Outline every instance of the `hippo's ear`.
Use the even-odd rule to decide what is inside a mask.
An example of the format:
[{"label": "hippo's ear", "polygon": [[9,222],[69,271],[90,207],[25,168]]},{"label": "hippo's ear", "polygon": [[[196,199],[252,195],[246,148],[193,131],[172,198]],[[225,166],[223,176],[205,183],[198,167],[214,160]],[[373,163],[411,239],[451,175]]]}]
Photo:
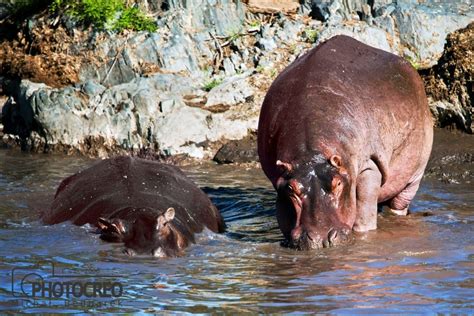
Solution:
[{"label": "hippo's ear", "polygon": [[121,242],[126,230],[124,225],[120,219],[114,219],[110,220],[105,218],[100,217],[98,220],[97,225],[99,229],[100,237],[103,240],[111,242]]},{"label": "hippo's ear", "polygon": [[168,223],[174,219],[175,215],[175,209],[171,207],[167,209],[162,215],[158,216],[157,220],[157,224],[156,228],[159,229],[163,227]]},{"label": "hippo's ear", "polygon": [[171,207],[167,209],[163,215],[165,218],[166,222],[169,222],[174,219],[175,215],[175,209]]},{"label": "hippo's ear", "polygon": [[337,155],[332,155],[329,160],[330,164],[336,168],[337,168],[340,174],[347,174],[347,170],[343,167],[342,159],[341,156]]},{"label": "hippo's ear", "polygon": [[329,160],[330,164],[335,167],[338,168],[340,168],[342,165],[342,158],[338,155],[332,155]]},{"label": "hippo's ear", "polygon": [[104,230],[109,229],[116,232],[121,234],[126,232],[126,230],[124,225],[120,219],[115,219],[111,220],[101,217],[99,217],[97,225],[99,229]]}]

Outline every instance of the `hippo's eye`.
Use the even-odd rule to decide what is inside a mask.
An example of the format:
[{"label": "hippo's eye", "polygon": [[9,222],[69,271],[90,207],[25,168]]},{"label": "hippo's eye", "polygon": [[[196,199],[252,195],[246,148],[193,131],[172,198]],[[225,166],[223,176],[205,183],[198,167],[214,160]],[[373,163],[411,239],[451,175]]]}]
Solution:
[{"label": "hippo's eye", "polygon": [[335,193],[339,193],[341,191],[342,181],[338,177],[334,177],[331,183],[331,191]]},{"label": "hippo's eye", "polygon": [[301,195],[303,191],[304,188],[302,184],[298,181],[294,179],[293,179],[289,181],[288,182],[286,186],[287,190],[290,194],[292,194]]}]

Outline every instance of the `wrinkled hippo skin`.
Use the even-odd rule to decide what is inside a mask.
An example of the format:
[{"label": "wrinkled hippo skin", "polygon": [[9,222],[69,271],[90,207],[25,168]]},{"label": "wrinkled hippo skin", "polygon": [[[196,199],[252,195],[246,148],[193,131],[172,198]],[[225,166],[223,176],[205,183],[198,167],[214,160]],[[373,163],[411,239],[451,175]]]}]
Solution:
[{"label": "wrinkled hippo skin", "polygon": [[336,36],[308,52],[285,69],[276,79],[268,91],[261,110],[258,131],[258,151],[263,170],[277,191],[277,217],[279,225],[289,245],[299,249],[310,249],[333,246],[348,241],[352,230],[360,232],[377,229],[377,205],[386,205],[398,214],[406,214],[407,208],[417,191],[431,151],[433,134],[432,122],[422,81],[416,71],[405,60],[386,52],[366,45],[346,36]]},{"label": "wrinkled hippo skin", "polygon": [[53,224],[69,221],[77,225],[89,224],[97,226],[103,240],[114,242],[123,242],[128,254],[149,254],[159,257],[179,256],[185,247],[194,242],[194,234],[202,231],[206,227],[214,232],[224,232],[224,222],[219,212],[204,192],[200,189],[177,167],[143,159],[122,156],[102,161],[63,180],[58,189],[50,209],[41,216],[45,224]]}]

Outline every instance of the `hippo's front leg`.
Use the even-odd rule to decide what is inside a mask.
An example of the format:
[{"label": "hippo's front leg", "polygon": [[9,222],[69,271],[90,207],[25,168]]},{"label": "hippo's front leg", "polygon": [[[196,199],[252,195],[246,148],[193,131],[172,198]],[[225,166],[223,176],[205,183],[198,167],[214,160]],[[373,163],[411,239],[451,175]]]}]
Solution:
[{"label": "hippo's front leg", "polygon": [[371,159],[368,167],[361,172],[357,178],[356,196],[357,214],[353,228],[354,231],[363,232],[376,229],[377,227],[377,206],[379,191],[380,190],[382,177],[380,172],[374,162]]}]

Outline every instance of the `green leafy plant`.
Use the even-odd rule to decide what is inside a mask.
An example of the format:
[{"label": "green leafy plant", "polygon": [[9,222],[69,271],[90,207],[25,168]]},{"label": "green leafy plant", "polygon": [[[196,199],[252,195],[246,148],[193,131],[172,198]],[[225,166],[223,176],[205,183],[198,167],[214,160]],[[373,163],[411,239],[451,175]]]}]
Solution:
[{"label": "green leafy plant", "polygon": [[248,25],[252,28],[257,28],[261,26],[262,22],[259,20],[253,20],[249,22]]},{"label": "green leafy plant", "polygon": [[120,31],[124,29],[128,29],[138,31],[147,31],[152,32],[156,31],[157,27],[153,20],[145,16],[145,15],[139,8],[135,7],[129,7],[124,10],[121,15],[114,27],[116,30]]},{"label": "green leafy plant", "polygon": [[290,44],[288,47],[289,52],[292,56],[293,55],[296,53],[297,48],[296,44]]},{"label": "green leafy plant", "polygon": [[222,83],[222,79],[212,79],[204,84],[203,89],[204,90],[207,92],[208,92],[214,88]]},{"label": "green leafy plant", "polygon": [[118,13],[124,9],[124,4],[122,0],[83,0],[79,3],[81,3],[80,11],[76,13],[77,15],[87,23],[93,24],[100,28],[104,28],[108,22],[109,23],[113,24],[113,20],[116,20]]},{"label": "green leafy plant", "polygon": [[119,32],[128,29],[138,31],[147,31],[154,32],[157,28],[153,20],[148,17],[137,7],[127,7],[124,0],[81,0],[77,1],[73,0],[54,0],[50,7],[52,11],[56,12],[61,11],[69,15],[81,23],[87,24],[91,24],[100,29],[114,30]]},{"label": "green leafy plant", "polygon": [[255,69],[256,72],[259,73],[263,73],[265,69],[262,65],[258,65]]},{"label": "green leafy plant", "polygon": [[308,42],[313,43],[315,43],[318,38],[319,33],[318,32],[317,30],[311,29],[306,29],[304,32],[304,34]]},{"label": "green leafy plant", "polygon": [[407,60],[412,66],[414,68],[417,70],[419,69],[421,65],[418,63],[416,59],[408,55],[405,55],[405,60]]},{"label": "green leafy plant", "polygon": [[241,33],[241,30],[237,29],[236,30],[232,30],[227,32],[227,40],[229,43],[233,43],[235,41],[239,38],[245,35]]},{"label": "green leafy plant", "polygon": [[242,36],[241,35],[240,33],[231,33],[233,34],[229,35],[229,41],[233,42]]},{"label": "green leafy plant", "polygon": [[50,11],[54,13],[54,12],[58,12],[62,7],[64,5],[64,1],[62,0],[53,0],[50,5],[49,7]]}]

